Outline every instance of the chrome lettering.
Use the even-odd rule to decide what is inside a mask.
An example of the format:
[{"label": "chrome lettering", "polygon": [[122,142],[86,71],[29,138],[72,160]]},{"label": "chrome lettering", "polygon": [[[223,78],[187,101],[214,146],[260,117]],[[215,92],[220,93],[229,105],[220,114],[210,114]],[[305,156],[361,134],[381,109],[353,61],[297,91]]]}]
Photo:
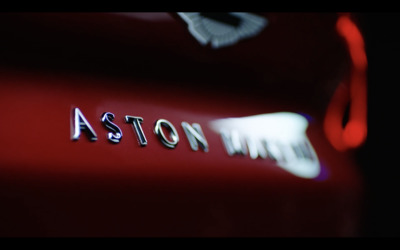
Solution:
[{"label": "chrome lettering", "polygon": [[220,130],[221,137],[228,155],[232,156],[233,155],[246,155],[247,151],[240,139],[238,131],[234,130],[229,131],[224,129]]},{"label": "chrome lettering", "polygon": [[141,126],[142,121],[143,123],[143,119],[142,117],[130,116],[126,115],[125,118],[126,123],[128,123],[132,124],[138,139],[140,146],[145,146],[147,145],[147,141]]},{"label": "chrome lettering", "polygon": [[252,159],[256,159],[259,157],[263,159],[266,159],[268,154],[267,153],[266,149],[262,143],[258,140],[252,138],[252,137],[248,137],[246,138],[246,142],[249,152],[249,154]]},{"label": "chrome lettering", "polygon": [[82,130],[83,131],[84,131],[90,141],[95,141],[97,140],[97,136],[95,132],[87,120],[82,113],[79,108],[75,108],[73,109],[72,128],[72,134],[71,139],[75,141],[79,139]]},{"label": "chrome lettering", "polygon": [[182,122],[181,124],[186,135],[189,141],[191,147],[193,151],[197,151],[200,143],[200,146],[204,152],[208,152],[208,147],[209,149],[208,143],[205,137],[200,125],[197,123],[193,123],[192,126],[188,123],[186,122]]},{"label": "chrome lettering", "polygon": [[121,141],[122,137],[122,132],[120,128],[115,124],[112,121],[114,120],[115,116],[114,114],[109,112],[104,112],[101,117],[101,121],[106,128],[112,131],[107,134],[107,138],[110,142],[114,143],[118,143]]},{"label": "chrome lettering", "polygon": [[243,142],[247,147],[250,158],[255,159],[259,158],[272,160],[281,168],[297,176],[305,178],[315,178],[320,172],[320,164],[317,155],[312,146],[306,134],[306,130],[308,126],[308,122],[306,118],[299,114],[286,112],[263,114],[245,117],[235,118],[229,118],[214,120],[209,123],[210,128],[220,135],[224,143],[225,148],[229,156],[237,154],[246,155],[245,151],[246,147],[243,146]]},{"label": "chrome lettering", "polygon": [[[176,147],[178,142],[179,142],[179,137],[177,132],[174,126],[168,121],[164,119],[160,119],[156,121],[154,129],[155,134],[157,135],[163,145],[167,147],[172,149]],[[167,138],[164,133],[162,127],[164,127],[169,130],[170,135],[170,139]]]}]

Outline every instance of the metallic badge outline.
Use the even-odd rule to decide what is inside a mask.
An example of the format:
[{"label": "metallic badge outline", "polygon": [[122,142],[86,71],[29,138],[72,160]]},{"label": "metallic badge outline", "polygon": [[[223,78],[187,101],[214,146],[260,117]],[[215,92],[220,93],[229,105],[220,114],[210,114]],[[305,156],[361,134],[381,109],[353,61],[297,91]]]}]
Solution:
[{"label": "metallic badge outline", "polygon": [[199,43],[204,46],[210,43],[213,49],[217,49],[235,44],[241,40],[244,39],[253,37],[259,34],[268,24],[268,20],[264,17],[249,13],[239,12],[215,13],[193,12],[176,12],[188,25],[188,30]]}]

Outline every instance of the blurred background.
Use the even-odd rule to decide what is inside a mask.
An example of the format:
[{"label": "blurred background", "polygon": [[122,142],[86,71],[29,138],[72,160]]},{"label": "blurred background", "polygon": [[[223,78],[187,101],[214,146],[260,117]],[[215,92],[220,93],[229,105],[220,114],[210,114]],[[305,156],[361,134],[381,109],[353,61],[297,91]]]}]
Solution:
[{"label": "blurred background", "polygon": [[369,129],[367,143],[358,151],[357,156],[366,184],[365,215],[362,227],[362,236],[383,237],[400,237],[400,165],[398,160],[399,148],[397,141],[398,135],[398,110],[400,98],[398,90],[400,66],[400,37],[399,33],[400,13],[355,13],[359,27],[364,36],[368,61],[368,117]]}]

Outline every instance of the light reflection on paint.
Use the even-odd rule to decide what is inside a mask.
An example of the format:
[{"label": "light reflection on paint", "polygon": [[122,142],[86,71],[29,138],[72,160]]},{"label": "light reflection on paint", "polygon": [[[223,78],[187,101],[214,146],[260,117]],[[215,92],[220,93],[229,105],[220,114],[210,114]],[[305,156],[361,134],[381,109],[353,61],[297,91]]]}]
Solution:
[{"label": "light reflection on paint", "polygon": [[214,120],[209,124],[211,129],[220,134],[226,149],[228,155],[243,155],[255,159],[259,158],[264,159],[268,158],[276,161],[276,165],[299,177],[308,178],[314,178],[318,176],[320,172],[320,166],[318,158],[309,140],[306,135],[306,130],[308,126],[308,122],[306,118],[298,114],[286,112],[278,112],[280,113],[262,114],[253,116],[238,118],[230,118]]},{"label": "light reflection on paint", "polygon": [[[357,26],[351,19],[349,15],[345,14],[339,17],[336,24],[337,32],[344,38],[350,55],[352,66],[350,76],[348,80],[341,83],[337,88],[332,97],[331,101],[328,106],[324,122],[324,129],[328,139],[336,150],[343,151],[360,146],[366,140],[367,134],[367,80],[366,76],[367,62],[367,58],[365,50],[364,41],[361,33]],[[349,121],[343,129],[342,122],[346,108],[350,102]]]}]

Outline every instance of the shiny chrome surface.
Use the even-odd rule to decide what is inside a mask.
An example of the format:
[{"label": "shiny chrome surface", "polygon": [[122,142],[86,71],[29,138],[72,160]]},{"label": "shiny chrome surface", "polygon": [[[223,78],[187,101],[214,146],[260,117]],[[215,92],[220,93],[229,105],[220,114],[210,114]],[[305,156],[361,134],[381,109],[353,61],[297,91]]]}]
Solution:
[{"label": "shiny chrome surface", "polygon": [[210,122],[211,129],[220,134],[228,155],[249,155],[252,160],[259,158],[271,160],[278,166],[299,177],[308,178],[315,178],[320,172],[320,164],[317,156],[307,136],[306,132],[309,124],[306,118],[299,114],[288,112],[276,112],[245,117],[220,119]]},{"label": "shiny chrome surface", "polygon": [[193,151],[197,151],[200,144],[200,146],[204,152],[208,152],[209,148],[208,143],[201,128],[200,124],[194,122],[191,126],[190,124],[186,122],[182,122],[181,124],[184,131],[189,141],[191,147]]},{"label": "shiny chrome surface", "polygon": [[95,132],[87,120],[82,113],[79,108],[74,108],[73,110],[72,123],[72,135],[71,139],[74,140],[78,140],[82,131],[84,131],[90,141],[95,141],[97,140],[97,136]]},{"label": "shiny chrome surface", "polygon": [[[159,138],[162,144],[167,147],[172,149],[176,147],[179,141],[179,136],[174,126],[168,121],[164,119],[158,119],[155,124],[154,131],[155,133]],[[167,138],[163,131],[162,127],[164,127],[169,131],[170,135],[170,140]]]},{"label": "shiny chrome surface", "polygon": [[140,146],[146,146],[147,144],[147,140],[143,131],[141,124],[143,122],[143,118],[141,117],[132,116],[127,115],[125,118],[126,123],[128,123],[132,124],[135,132],[137,136]]},{"label": "shiny chrome surface", "polygon": [[113,143],[119,143],[121,140],[123,135],[121,129],[115,124],[111,122],[114,120],[115,116],[114,114],[109,112],[104,112],[101,117],[101,121],[107,129],[111,130],[113,132],[109,132],[107,135],[108,140]]}]

